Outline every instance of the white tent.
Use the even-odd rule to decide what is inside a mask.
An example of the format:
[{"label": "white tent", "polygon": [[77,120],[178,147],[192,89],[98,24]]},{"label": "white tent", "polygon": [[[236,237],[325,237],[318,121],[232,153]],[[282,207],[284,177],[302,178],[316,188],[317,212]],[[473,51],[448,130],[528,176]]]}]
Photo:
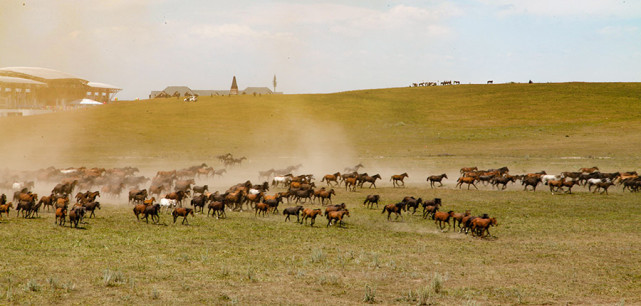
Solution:
[{"label": "white tent", "polygon": [[78,100],[71,102],[72,105],[103,105],[103,103],[91,99],[85,98],[84,99]]}]

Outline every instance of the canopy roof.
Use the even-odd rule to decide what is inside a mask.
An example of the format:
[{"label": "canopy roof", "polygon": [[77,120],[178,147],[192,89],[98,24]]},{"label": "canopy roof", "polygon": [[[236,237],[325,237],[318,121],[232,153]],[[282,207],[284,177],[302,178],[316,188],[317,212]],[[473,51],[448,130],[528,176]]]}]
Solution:
[{"label": "canopy roof", "polygon": [[0,75],[22,77],[43,79],[44,80],[70,79],[74,79],[82,81],[86,84],[88,81],[77,77],[68,73],[46,68],[34,67],[6,67],[4,68],[0,68]]},{"label": "canopy roof", "polygon": [[103,83],[95,82],[88,82],[87,85],[88,86],[95,88],[107,89],[112,90],[118,91],[123,90],[113,85]]},{"label": "canopy roof", "polygon": [[46,84],[41,82],[36,81],[22,78],[4,76],[0,76],[0,83],[5,83],[5,84],[9,83],[14,84],[25,84],[41,86],[46,86]]}]

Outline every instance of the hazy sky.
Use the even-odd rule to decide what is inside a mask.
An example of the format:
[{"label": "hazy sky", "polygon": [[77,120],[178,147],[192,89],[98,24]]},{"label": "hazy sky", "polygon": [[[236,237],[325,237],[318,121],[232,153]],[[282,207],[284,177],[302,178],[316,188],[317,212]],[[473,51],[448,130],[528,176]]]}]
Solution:
[{"label": "hazy sky", "polygon": [[462,83],[508,82],[623,81],[641,82],[641,0],[539,0],[385,1],[381,0],[343,1],[79,0],[0,0],[0,67],[32,66],[56,69],[93,81],[113,84],[124,89],[116,96],[122,99],[146,98],[151,90],[161,90],[170,85],[185,85],[195,89],[230,89],[232,76],[236,75],[240,89],[250,86],[271,86],[274,74],[278,81],[277,90],[287,93],[322,93],[358,89],[407,86],[413,82],[441,80],[458,80]]}]

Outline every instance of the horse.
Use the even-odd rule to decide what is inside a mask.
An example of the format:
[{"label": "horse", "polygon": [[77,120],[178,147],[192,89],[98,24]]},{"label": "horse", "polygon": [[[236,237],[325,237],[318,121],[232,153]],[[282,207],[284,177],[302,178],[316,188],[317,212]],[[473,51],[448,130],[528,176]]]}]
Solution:
[{"label": "horse", "polygon": [[261,213],[262,213],[263,217],[265,217],[267,212],[269,209],[270,208],[268,204],[264,203],[258,203],[254,206],[255,212],[255,216],[256,216]]},{"label": "horse", "polygon": [[363,163],[360,163],[353,167],[346,167],[344,170],[344,172],[348,173],[351,172],[358,172],[360,168],[361,168],[365,167],[361,164]]},{"label": "horse", "polygon": [[305,208],[302,212],[302,219],[304,219],[300,221],[301,225],[304,221],[305,226],[307,223],[307,219],[311,219],[310,226],[314,227],[313,226],[315,222],[315,219],[317,216],[322,214],[322,210],[320,209],[314,209]]},{"label": "horse", "polygon": [[218,219],[223,217],[226,218],[225,207],[225,206],[224,202],[220,201],[214,201],[208,204],[208,217],[211,211],[212,217],[216,214],[216,218]]},{"label": "horse", "polygon": [[497,225],[497,222],[496,218],[476,218],[471,221],[472,228],[472,234],[475,235],[480,236],[480,239],[481,238],[485,237],[484,233],[487,233],[487,236],[491,236],[491,235],[489,231],[489,227],[492,226]]},{"label": "horse", "polygon": [[297,223],[300,223],[300,213],[303,209],[303,206],[299,206],[285,208],[283,211],[283,215],[286,215],[285,222],[289,220],[291,215],[296,215],[297,217]]},{"label": "horse", "polygon": [[47,211],[49,211],[49,207],[52,207],[53,209],[53,203],[54,195],[52,194],[50,195],[41,197],[38,203],[38,205],[45,205],[43,206],[47,208]]},{"label": "horse", "polygon": [[400,182],[404,187],[404,179],[407,177],[409,177],[407,173],[403,173],[399,175],[392,175],[390,179],[393,183],[393,187],[400,187],[401,185],[397,183]]},{"label": "horse", "polygon": [[606,181],[604,182],[596,183],[595,185],[596,187],[593,192],[594,193],[595,193],[599,190],[602,189],[604,190],[600,192],[600,194],[604,194],[602,193],[608,194],[608,191],[607,191],[610,186],[614,185],[614,183],[610,181]]},{"label": "horse", "polygon": [[455,213],[452,215],[453,227],[456,228],[458,221],[458,226],[460,230],[462,222],[462,221],[464,217],[470,216],[470,210],[466,210],[465,213]]},{"label": "horse", "polygon": [[346,190],[353,191],[355,191],[357,185],[357,181],[358,182],[356,177],[349,177],[344,179]]},{"label": "horse", "polygon": [[172,213],[172,215],[174,220],[174,224],[175,224],[178,217],[181,216],[183,217],[183,220],[181,224],[184,224],[186,221],[188,226],[188,224],[187,217],[190,213],[193,217],[194,215],[193,209],[189,208],[176,207]]},{"label": "horse", "polygon": [[579,172],[584,173],[591,173],[600,171],[598,167],[594,166],[595,167],[587,168],[581,168],[580,167]]},{"label": "horse", "polygon": [[161,210],[163,207],[168,214],[171,208],[172,209],[177,206],[177,201],[174,199],[161,198],[159,203],[161,206]]},{"label": "horse", "polygon": [[64,226],[64,225],[66,222],[67,209],[66,207],[64,208],[57,208],[55,214],[55,220],[54,224],[58,223],[60,226]]},{"label": "horse", "polygon": [[497,189],[499,189],[499,185],[503,185],[501,189],[499,190],[504,190],[507,188],[507,184],[511,182],[515,182],[517,177],[508,175],[506,176],[502,176],[494,177],[490,182],[494,188],[495,185]]},{"label": "horse", "polygon": [[324,205],[325,198],[326,199],[327,199],[331,205],[332,201],[331,199],[332,195],[335,195],[335,193],[334,189],[330,189],[329,191],[322,190],[319,194],[319,196],[321,200],[321,204]]},{"label": "horse", "polygon": [[101,209],[100,203],[98,202],[92,201],[94,202],[84,203],[83,206],[89,212],[91,212],[89,216],[89,218],[92,218],[94,215],[95,217],[95,210],[96,208]]},{"label": "horse", "polygon": [[184,191],[180,190],[181,191],[172,192],[165,195],[164,198],[176,200],[176,203],[180,206],[182,207],[182,202],[185,197],[186,197],[186,193]]},{"label": "horse", "polygon": [[83,207],[74,206],[69,212],[68,214],[68,218],[70,223],[70,227],[74,227],[77,228],[79,223],[83,218],[85,213],[85,208]]},{"label": "horse", "polygon": [[328,223],[326,227],[330,227],[329,226],[332,222],[333,221],[338,221],[339,227],[342,227],[343,222],[342,221],[342,220],[345,215],[349,217],[349,211],[346,209],[343,210],[335,211],[328,212],[326,216],[328,220]]},{"label": "horse", "polygon": [[422,205],[423,207],[423,218],[426,219],[430,216],[430,213],[432,216],[432,220],[434,217],[434,213],[440,209],[438,208],[442,205],[442,201],[441,198],[435,198],[432,200],[428,201],[424,201]]},{"label": "horse", "polygon": [[415,199],[414,197],[405,197],[402,202],[405,203],[406,203],[406,209],[408,212],[410,208],[413,208],[413,210],[412,214],[415,214],[416,210],[420,204],[422,204],[423,201],[422,198]]},{"label": "horse", "polygon": [[144,215],[143,217],[146,221],[148,224],[148,217],[151,216],[152,220],[152,222],[157,223],[155,224],[159,223],[159,213],[161,208],[160,204],[156,204],[152,205],[149,205],[145,207],[144,211]]},{"label": "horse", "polygon": [[337,172],[333,174],[328,174],[324,176],[321,180],[321,182],[326,182],[326,184],[330,187],[332,187],[331,181],[336,183],[336,186],[340,185],[339,180],[341,176],[340,172]]},{"label": "horse", "polygon": [[457,183],[455,188],[458,187],[462,189],[462,185],[463,183],[468,184],[468,190],[470,189],[470,185],[475,187],[478,191],[478,187],[477,187],[474,182],[477,180],[475,177],[460,177],[459,179],[458,177]]},{"label": "horse", "polygon": [[447,175],[444,173],[440,175],[434,175],[427,177],[426,181],[430,182],[430,187],[433,188],[434,188],[434,183],[437,182],[441,185],[438,186],[441,187],[443,186],[442,181],[443,178],[448,179]]},{"label": "horse", "polygon": [[471,172],[478,171],[478,167],[474,166],[476,167],[464,167],[460,169],[460,173],[463,174],[469,172]]},{"label": "horse", "polygon": [[204,211],[204,207],[207,201],[208,197],[203,194],[199,194],[201,195],[196,196],[191,199],[191,204],[196,212],[200,211],[202,214]]},{"label": "horse", "polygon": [[539,177],[533,176],[528,176],[522,179],[522,184],[524,187],[524,191],[527,191],[527,187],[532,185],[533,191],[535,191],[538,184],[542,181],[540,175]]},{"label": "horse", "polygon": [[363,206],[367,206],[367,208],[373,208],[373,206],[375,203],[378,209],[378,205],[380,198],[380,196],[376,194],[377,195],[368,195],[364,201],[363,204]]},{"label": "horse", "polygon": [[450,219],[454,214],[454,212],[450,210],[447,213],[443,212],[435,212],[434,215],[435,224],[439,224],[438,225],[441,231],[443,230],[445,226],[444,227],[443,223],[447,223],[448,227],[448,232],[451,227],[451,225],[449,221]]},{"label": "horse", "polygon": [[206,191],[208,191],[208,185],[203,185],[205,186],[193,186],[192,190],[193,190],[194,193],[198,193],[202,194]]},{"label": "horse", "polygon": [[388,211],[388,216],[387,218],[389,222],[390,220],[391,213],[395,213],[396,215],[396,219],[394,220],[397,220],[399,216],[402,218],[402,211],[405,211],[407,203],[401,202],[394,204],[389,204],[384,207],[382,211],[382,215],[383,214]]},{"label": "horse", "polygon": [[363,188],[363,184],[366,183],[370,183],[369,189],[370,188],[373,186],[375,188],[377,188],[374,182],[378,179],[381,179],[381,175],[377,174],[373,176],[365,175],[362,179],[360,185],[361,188]]},{"label": "horse", "polygon": [[133,209],[133,213],[134,213],[138,221],[140,221],[140,219],[139,215],[144,214],[145,210],[147,206],[148,205],[140,204],[136,204]]},{"label": "horse", "polygon": [[337,205],[328,205],[325,210],[325,216],[327,216],[329,212],[341,210],[345,210],[346,208],[345,202]]},{"label": "horse", "polygon": [[8,219],[9,215],[9,212],[12,207],[13,207],[13,203],[12,202],[8,202],[10,203],[2,204],[0,206],[0,217],[2,217],[2,213],[6,213]]}]

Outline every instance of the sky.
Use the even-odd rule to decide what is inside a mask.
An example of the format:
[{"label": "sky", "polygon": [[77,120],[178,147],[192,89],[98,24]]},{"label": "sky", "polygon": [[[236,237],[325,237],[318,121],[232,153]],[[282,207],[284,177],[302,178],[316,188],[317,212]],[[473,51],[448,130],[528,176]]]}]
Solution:
[{"label": "sky", "polygon": [[63,71],[91,81],[111,84],[124,89],[115,96],[122,100],[146,98],[152,90],[161,90],[168,86],[187,86],[193,89],[230,89],[232,77],[236,76],[240,90],[249,86],[272,87],[273,77],[277,79],[276,90],[287,94],[340,92],[352,90],[409,86],[413,82],[457,80],[463,84],[493,82],[641,82],[641,0],[520,0],[312,1],[121,0],[0,0],[0,67],[43,67]]}]

